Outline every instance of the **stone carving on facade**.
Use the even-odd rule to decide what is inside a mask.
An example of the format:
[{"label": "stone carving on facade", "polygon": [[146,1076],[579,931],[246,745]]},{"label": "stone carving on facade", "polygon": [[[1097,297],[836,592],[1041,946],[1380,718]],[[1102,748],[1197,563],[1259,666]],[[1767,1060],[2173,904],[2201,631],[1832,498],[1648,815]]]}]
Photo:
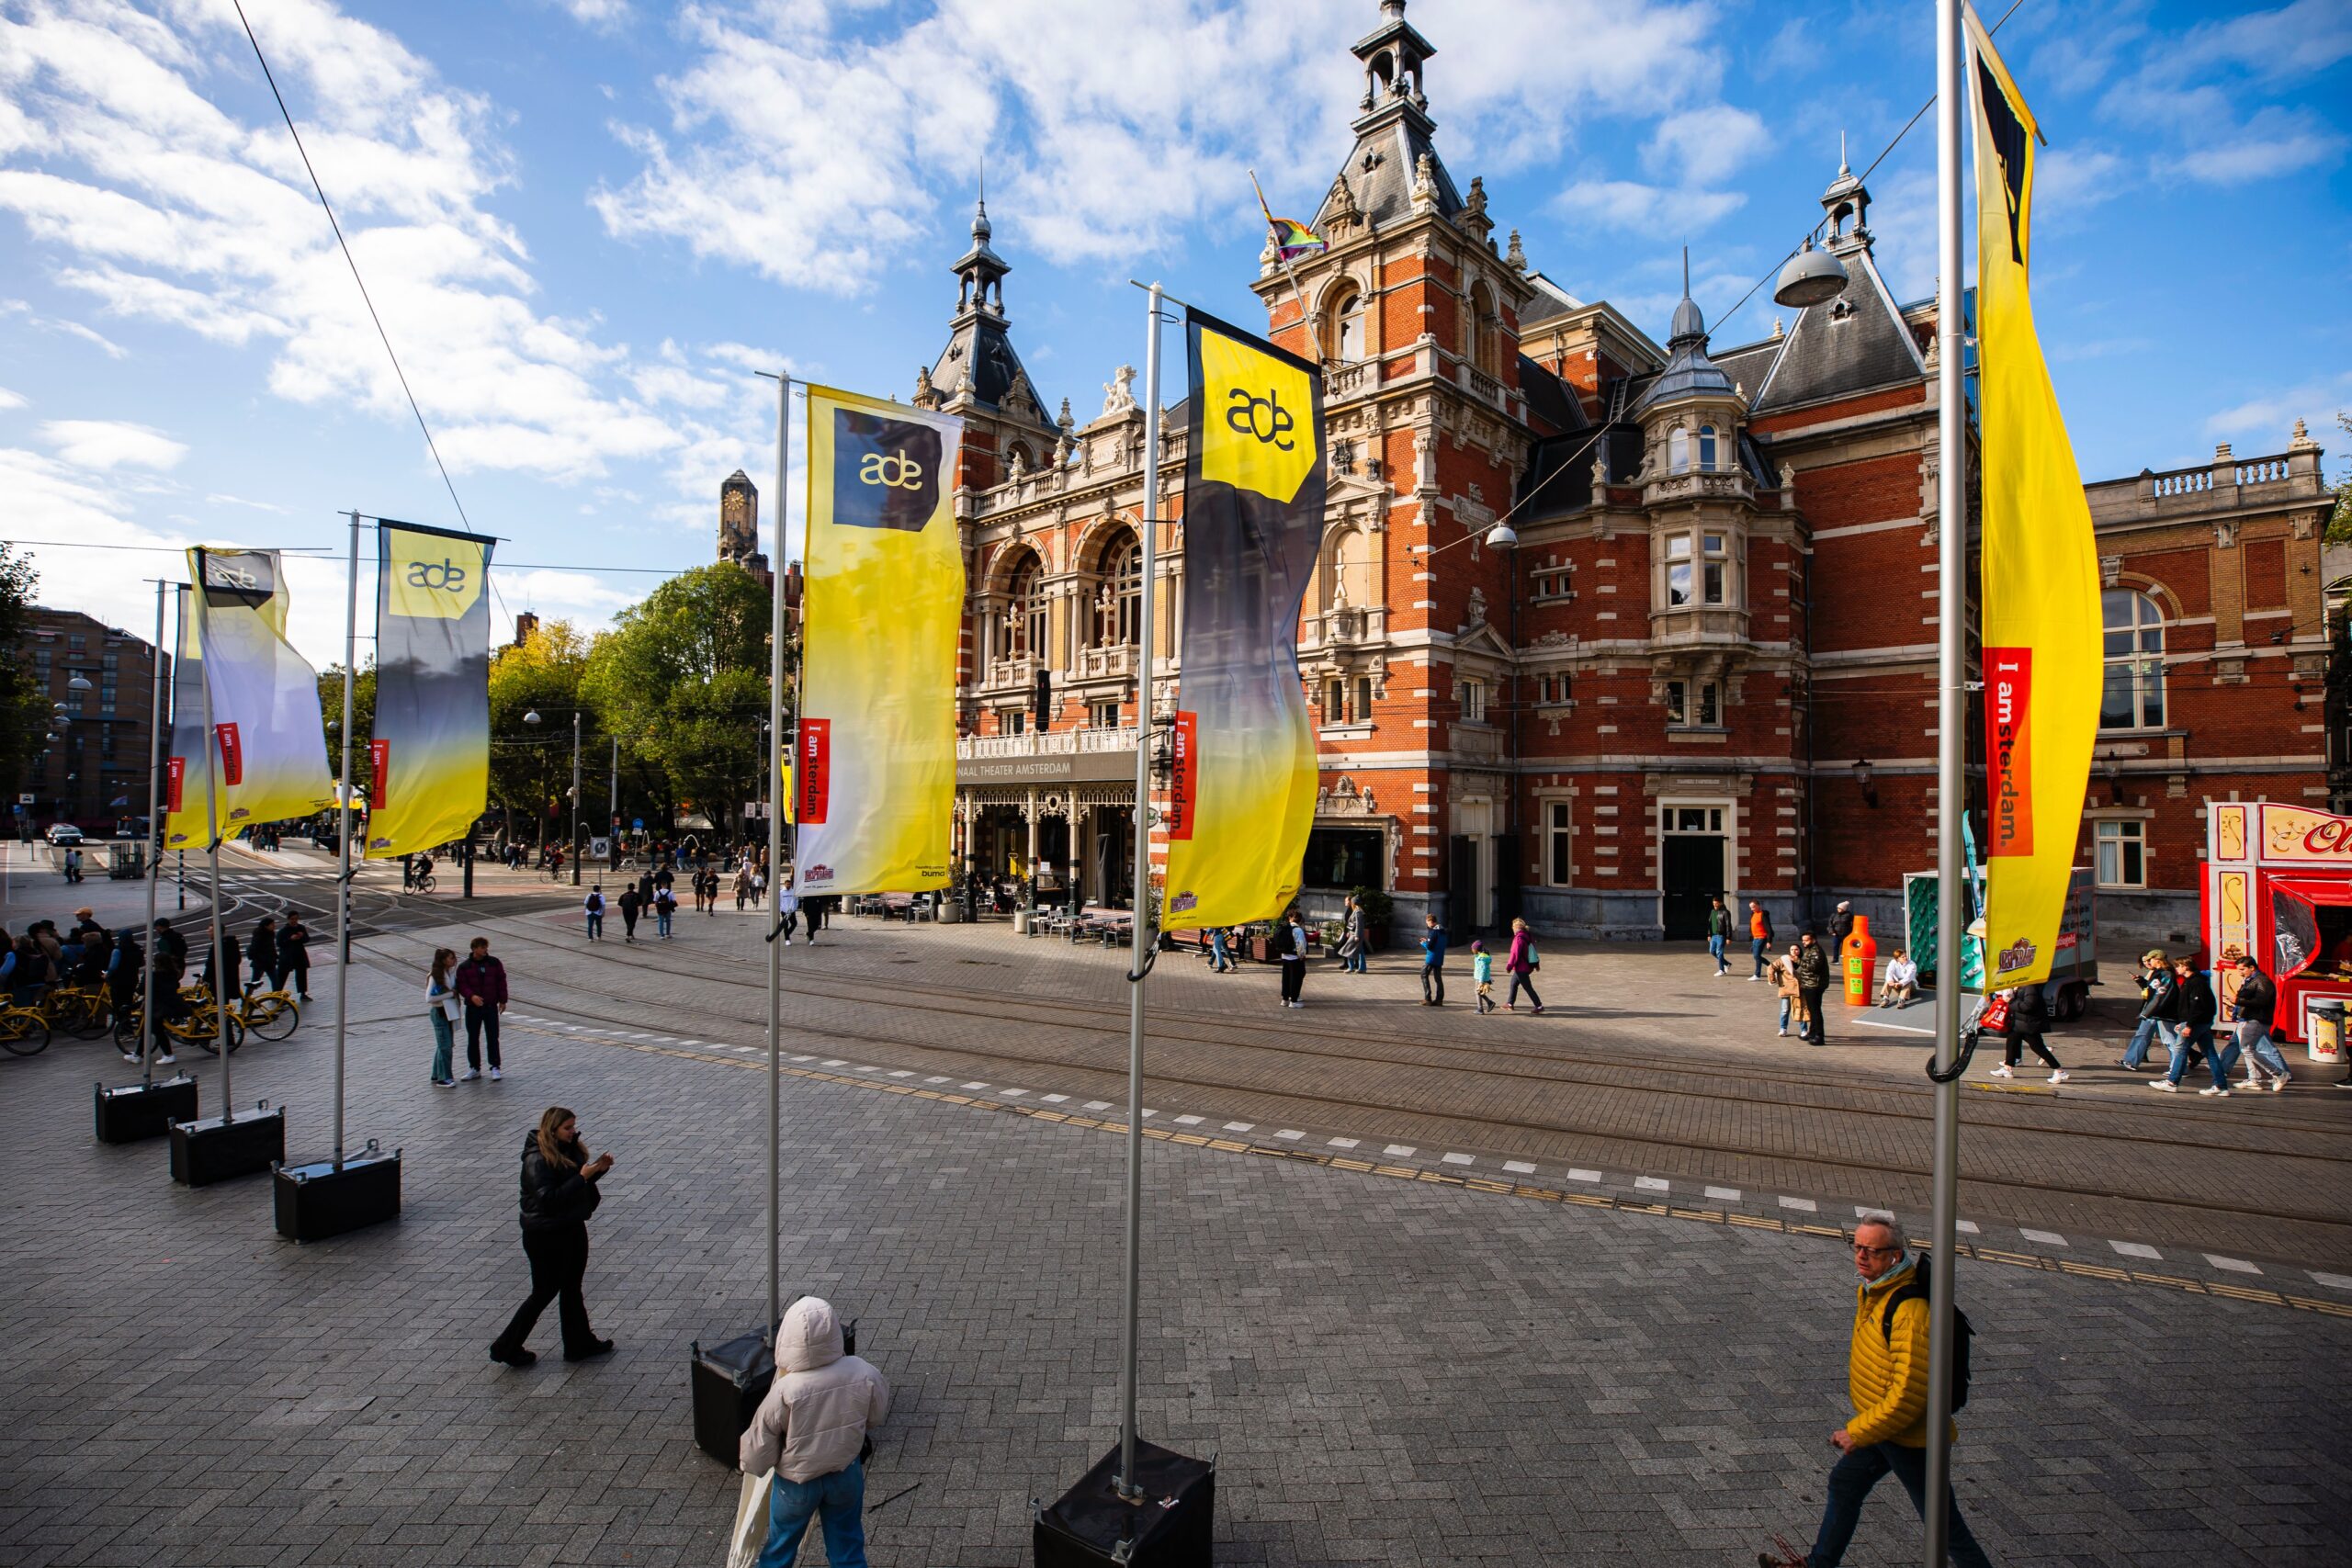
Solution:
[{"label": "stone carving on facade", "polygon": [[2237,545],[2240,525],[2239,519],[2223,519],[2216,522],[2214,525],[2216,547],[2222,549],[2233,548]]},{"label": "stone carving on facade", "polygon": [[1510,231],[1508,248],[1502,260],[1515,271],[1523,273],[1528,270],[1529,263],[1523,249],[1520,231],[1515,228]]},{"label": "stone carving on facade", "polygon": [[1317,817],[1368,817],[1377,814],[1374,792],[1369,788],[1359,789],[1351,778],[1342,773],[1335,785],[1318,787],[1315,809]]},{"label": "stone carving on facade", "polygon": [[2317,535],[2320,522],[2320,513],[2313,512],[2292,514],[2290,521],[2291,536],[2295,540],[2310,540]]},{"label": "stone carving on facade", "polygon": [[1467,621],[1460,630],[1464,635],[1486,626],[1487,620],[1487,607],[1482,587],[1474,585],[1470,592],[1466,610]]},{"label": "stone carving on facade", "polygon": [[2122,559],[2120,556],[2102,556],[2098,561],[2102,585],[2108,587],[2119,586]]},{"label": "stone carving on facade", "polygon": [[1360,222],[1361,212],[1343,171],[1335,179],[1326,200],[1327,228],[1334,229]]},{"label": "stone carving on facade", "polygon": [[1114,380],[1102,385],[1105,396],[1102,412],[1103,416],[1123,414],[1134,411],[1137,406],[1132,387],[1136,374],[1134,366],[1122,364],[1114,372]]},{"label": "stone carving on facade", "polygon": [[1410,194],[1413,206],[1417,213],[1433,210],[1438,200],[1433,154],[1424,152],[1418,156]]},{"label": "stone carving on facade", "polygon": [[937,409],[944,400],[934,385],[928,367],[919,366],[912,401],[915,406],[926,409]]}]

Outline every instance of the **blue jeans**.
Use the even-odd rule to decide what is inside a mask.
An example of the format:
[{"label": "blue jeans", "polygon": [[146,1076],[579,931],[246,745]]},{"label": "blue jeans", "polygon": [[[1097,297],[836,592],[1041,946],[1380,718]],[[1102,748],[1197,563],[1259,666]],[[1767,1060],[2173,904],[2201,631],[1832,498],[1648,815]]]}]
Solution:
[{"label": "blue jeans", "polygon": [[453,1077],[454,1029],[451,1021],[443,1010],[436,1006],[429,1013],[434,1033],[435,1045],[431,1076],[434,1082],[446,1082]]},{"label": "blue jeans", "polygon": [[657,910],[657,932],[660,936],[668,937],[672,934],[673,910],[668,908]]},{"label": "blue jeans", "polygon": [[1754,974],[1757,978],[1763,978],[1767,970],[1767,962],[1766,955],[1768,944],[1766,939],[1751,938],[1751,951],[1755,967]]},{"label": "blue jeans", "polygon": [[1792,1018],[1794,998],[1783,994],[1779,999],[1778,1028],[1784,1033],[1788,1028]]},{"label": "blue jeans", "polygon": [[867,1562],[862,1520],[864,1488],[863,1465],[854,1461],[843,1470],[803,1483],[777,1476],[773,1483],[769,1538],[757,1561],[758,1568],[794,1568],[802,1537],[813,1514],[820,1517],[829,1568],[866,1568]]},{"label": "blue jeans", "polygon": [[[2236,1066],[2242,1055],[2250,1055],[2259,1066],[2278,1078],[2288,1079],[2291,1077],[2282,1055],[2270,1037],[2268,1026],[2241,1021],[2236,1027],[2236,1038],[2228,1049],[2219,1069],[2224,1076]],[[2249,1077],[2259,1077],[2249,1067]]]},{"label": "blue jeans", "polygon": [[2143,1064],[2153,1043],[2161,1037],[2169,1044],[2170,1031],[2161,1020],[2143,1019],[2139,1022],[2123,1056],[2123,1066],[2135,1070]]},{"label": "blue jeans", "polygon": [[586,916],[587,937],[591,940],[601,939],[605,918],[602,913],[591,911]]},{"label": "blue jeans", "polygon": [[2166,1080],[2178,1085],[2187,1070],[2189,1050],[2194,1045],[2202,1044],[2214,1088],[2226,1088],[2226,1078],[2221,1052],[2217,1050],[2211,1027],[2204,1024],[2191,1025],[2185,1024],[2175,1027],[2170,1042],[2170,1059],[2166,1075]]},{"label": "blue jeans", "polygon": [[[1829,1472],[1824,1517],[1816,1541],[1807,1559],[1810,1568],[1838,1568],[1859,1522],[1860,1508],[1870,1491],[1892,1471],[1925,1519],[1925,1450],[1903,1447],[1890,1442],[1858,1448],[1841,1457]],[[1947,1486],[1946,1499],[1951,1560],[1962,1568],[1990,1568],[1988,1560],[1972,1534]]]},{"label": "blue jeans", "polygon": [[1223,971],[1236,967],[1228,951],[1225,931],[1221,929],[1215,929],[1211,934],[1211,959],[1213,971]]},{"label": "blue jeans", "polygon": [[1726,936],[1716,934],[1708,939],[1709,951],[1716,964],[1718,974],[1727,973],[1726,950]]}]

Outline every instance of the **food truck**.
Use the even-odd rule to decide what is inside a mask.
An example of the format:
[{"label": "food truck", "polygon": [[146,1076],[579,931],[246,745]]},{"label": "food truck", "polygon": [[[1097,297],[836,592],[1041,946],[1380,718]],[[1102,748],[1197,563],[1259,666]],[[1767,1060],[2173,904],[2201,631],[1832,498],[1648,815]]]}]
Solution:
[{"label": "food truck", "polygon": [[2209,803],[2208,852],[2200,894],[2200,934],[2225,1009],[2236,992],[2235,959],[2248,952],[2274,977],[2278,995],[2273,1038],[2306,1044],[2313,1061],[2342,1061],[2339,1032],[2313,1015],[2314,1003],[2352,1004],[2352,818],[2279,802]]},{"label": "food truck", "polygon": [[[2088,1006],[2088,987],[2099,984],[2096,950],[2097,931],[2096,892],[2092,869],[2080,865],[2072,870],[2046,988],[2052,1018],[2061,1022],[2080,1020]],[[1905,874],[1906,941],[1918,967],[1921,986],[1932,989],[1936,984],[1939,879],[1934,872]],[[1967,869],[1962,939],[1962,986],[1965,991],[1981,992],[1984,986],[1984,870],[1974,862],[1972,844]]]}]

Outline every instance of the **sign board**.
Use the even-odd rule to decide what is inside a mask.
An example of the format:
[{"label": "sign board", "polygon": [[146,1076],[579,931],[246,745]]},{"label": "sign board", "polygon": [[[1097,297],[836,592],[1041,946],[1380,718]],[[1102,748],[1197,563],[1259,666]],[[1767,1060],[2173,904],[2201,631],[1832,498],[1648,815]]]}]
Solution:
[{"label": "sign board", "polygon": [[20,793],[17,797],[17,805],[22,806],[28,806],[35,803],[36,797],[32,793]]},{"label": "sign board", "polygon": [[768,814],[767,803],[761,801],[749,801],[744,804],[742,815],[746,819],[764,820]]},{"label": "sign board", "polygon": [[633,830],[643,831],[645,825],[642,818],[634,818],[631,825]]},{"label": "sign board", "polygon": [[600,859],[609,858],[611,852],[611,841],[608,837],[593,837],[589,841],[591,857]]}]

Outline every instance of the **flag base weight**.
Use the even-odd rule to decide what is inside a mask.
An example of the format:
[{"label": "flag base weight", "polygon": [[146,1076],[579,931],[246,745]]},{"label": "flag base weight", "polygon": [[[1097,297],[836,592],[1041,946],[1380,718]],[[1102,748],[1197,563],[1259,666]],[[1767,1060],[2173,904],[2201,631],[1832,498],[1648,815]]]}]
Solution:
[{"label": "flag base weight", "polygon": [[[691,1376],[694,1426],[696,1445],[711,1457],[732,1469],[738,1465],[741,1440],[773,1382],[775,1367],[767,1335],[755,1331],[707,1348],[695,1340],[691,1347]],[[856,1319],[842,1319],[844,1355],[856,1355]]]},{"label": "flag base weight", "polygon": [[98,1141],[110,1144],[129,1143],[165,1135],[173,1123],[196,1120],[198,1114],[198,1089],[196,1078],[182,1075],[151,1084],[138,1083],[109,1089],[101,1084],[94,1085],[95,1135]]},{"label": "flag base weight", "polygon": [[299,1243],[320,1240],[398,1218],[401,1211],[401,1152],[397,1149],[388,1154],[376,1150],[345,1158],[339,1167],[332,1160],[277,1166],[273,1175],[275,1224],[277,1234]]},{"label": "flag base weight", "polygon": [[266,1171],[283,1159],[285,1149],[284,1109],[270,1109],[265,1106],[234,1120],[220,1117],[174,1122],[169,1129],[171,1179],[194,1187]]},{"label": "flag base weight", "polygon": [[1121,1497],[1115,1488],[1121,1453],[1115,1445],[1084,1477],[1051,1506],[1033,1503],[1034,1568],[1091,1568],[1106,1564],[1125,1564],[1129,1568],[1209,1568],[1213,1559],[1216,1461],[1193,1459],[1139,1439],[1136,1446],[1136,1482],[1144,1495],[1134,1503]]}]

